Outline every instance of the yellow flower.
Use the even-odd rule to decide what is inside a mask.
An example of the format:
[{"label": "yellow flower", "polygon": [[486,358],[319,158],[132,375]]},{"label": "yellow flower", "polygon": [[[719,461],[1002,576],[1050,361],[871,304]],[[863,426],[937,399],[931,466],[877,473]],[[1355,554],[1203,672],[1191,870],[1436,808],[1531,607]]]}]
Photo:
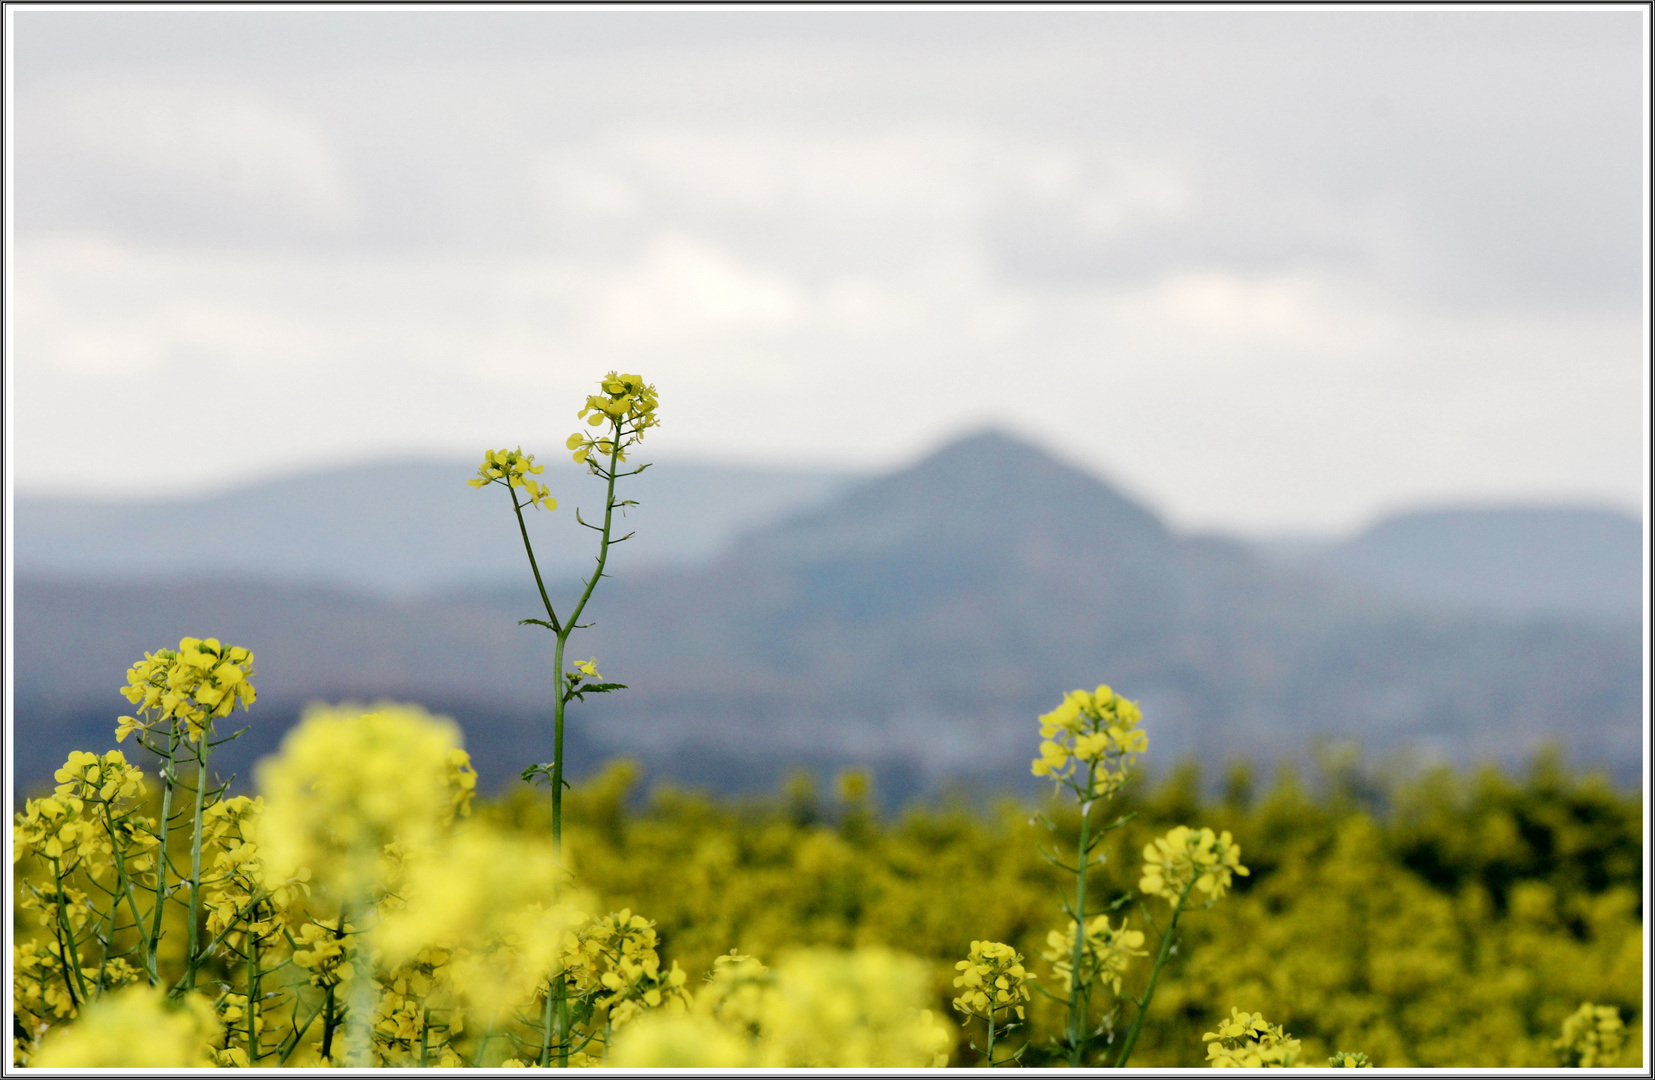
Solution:
[{"label": "yellow flower", "polygon": [[952,1038],[945,1023],[923,1006],[928,996],[928,976],[919,960],[879,948],[862,948],[849,953],[810,949],[788,956],[777,966],[774,984],[764,996],[760,1008],[761,1037],[756,1065],[763,1067],[907,1068],[945,1065]]},{"label": "yellow flower", "polygon": [[188,637],[181,639],[178,649],[149,653],[127,672],[128,685],[120,692],[137,707],[138,717],[120,717],[116,733],[118,743],[134,731],[143,732],[158,723],[183,720],[189,739],[198,741],[211,733],[212,720],[226,718],[237,705],[246,710],[255,700],[253,654],[245,648],[224,645],[214,638],[200,639]]},{"label": "yellow flower", "polygon": [[1099,685],[1094,691],[1072,690],[1054,710],[1040,717],[1042,741],[1039,755],[1030,766],[1034,776],[1047,776],[1072,787],[1081,799],[1087,801],[1112,794],[1125,780],[1136,755],[1147,751],[1147,736],[1138,726],[1142,714],[1135,703],[1116,694],[1108,685]]},{"label": "yellow flower", "polygon": [[629,1026],[619,1037],[607,1063],[611,1067],[623,1069],[721,1069],[746,1067],[751,1063],[753,1048],[748,1041],[709,1017],[686,1013],[649,1015]]},{"label": "yellow flower", "polygon": [[214,1047],[219,1027],[209,1003],[198,995],[189,995],[184,1005],[174,1008],[167,1005],[165,988],[142,986],[128,988],[93,1002],[74,1023],[51,1030],[29,1062],[32,1067],[50,1069],[111,1068],[178,1068],[211,1067],[219,1063]]},{"label": "yellow flower", "polygon": [[544,471],[544,466],[534,464],[534,455],[524,453],[520,446],[515,450],[488,450],[476,476],[467,481],[469,485],[479,489],[491,483],[499,483],[511,489],[521,488],[528,497],[527,505],[552,511],[557,508],[557,500],[551,496],[549,489],[532,477]]},{"label": "yellow flower", "polygon": [[1138,889],[1146,895],[1158,895],[1176,904],[1192,885],[1213,903],[1222,898],[1230,886],[1233,874],[1246,876],[1251,872],[1239,862],[1239,848],[1228,831],[1215,835],[1209,827],[1197,831],[1185,826],[1177,826],[1144,848],[1145,865]]},{"label": "yellow flower", "polygon": [[455,767],[460,731],[449,719],[432,717],[416,706],[383,705],[370,712],[350,706],[311,708],[285,738],[279,755],[260,764],[257,775],[266,803],[257,838],[271,885],[284,884],[301,865],[338,890],[340,899],[355,901],[389,872],[381,863],[391,855],[427,847],[452,820],[474,787],[475,773]]},{"label": "yellow flower", "polygon": [[1023,957],[1009,945],[988,941],[972,941],[967,960],[956,962],[956,969],[962,973],[953,980],[953,986],[964,988],[961,995],[953,999],[953,1007],[970,1017],[994,1022],[996,1014],[1003,1010],[1013,1010],[1018,1020],[1025,1018],[1024,1003],[1030,1000],[1030,993],[1025,980],[1035,977],[1026,971],[1022,963]]},{"label": "yellow flower", "polygon": [[573,461],[599,467],[593,453],[600,459],[613,455],[616,461],[624,461],[627,448],[641,440],[645,431],[659,423],[656,413],[658,398],[655,388],[643,382],[641,376],[611,372],[600,381],[601,393],[589,397],[576,416],[594,429],[609,428],[608,434],[603,436],[576,432],[568,438],[566,445],[573,453]]},{"label": "yellow flower", "polygon": [[[1119,927],[1112,926],[1106,913],[1087,919],[1085,940],[1082,946],[1081,985],[1087,986],[1100,982],[1111,987],[1116,994],[1120,993],[1123,975],[1132,957],[1148,955],[1141,947],[1145,939],[1142,931],[1128,929],[1125,917]],[[1047,937],[1048,949],[1042,951],[1042,955],[1053,967],[1065,995],[1070,993],[1075,939],[1077,924],[1070,918],[1066,931],[1051,930]]]},{"label": "yellow flower", "polygon": [[1297,1062],[1300,1043],[1286,1034],[1280,1025],[1271,1025],[1259,1014],[1242,1012],[1232,1006],[1230,1019],[1219,1022],[1218,1031],[1203,1034],[1203,1040],[1207,1042],[1208,1065],[1220,1068],[1272,1068],[1293,1067]]},{"label": "yellow flower", "polygon": [[1610,1067],[1617,1065],[1620,1051],[1625,1040],[1625,1028],[1617,1010],[1612,1006],[1600,1006],[1587,1002],[1563,1021],[1561,1037],[1553,1044],[1564,1066],[1581,1068]]}]

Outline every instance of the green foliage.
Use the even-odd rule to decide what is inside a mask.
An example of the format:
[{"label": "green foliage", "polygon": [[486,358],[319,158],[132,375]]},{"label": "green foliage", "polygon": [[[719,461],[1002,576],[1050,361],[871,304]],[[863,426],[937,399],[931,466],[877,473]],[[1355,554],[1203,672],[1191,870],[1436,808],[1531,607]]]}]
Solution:
[{"label": "green foliage", "polygon": [[[1631,1027],[1641,1015],[1641,802],[1595,776],[1574,774],[1543,757],[1527,776],[1441,770],[1375,787],[1387,811],[1373,813],[1335,770],[1311,791],[1287,770],[1257,799],[1243,770],[1233,770],[1224,797],[1205,799],[1193,766],[1173,771],[1158,783],[1129,781],[1109,812],[1137,815],[1109,838],[1093,886],[1100,897],[1118,896],[1137,885],[1143,845],[1172,826],[1196,819],[1233,832],[1252,870],[1221,903],[1180,925],[1181,948],[1168,964],[1133,1058],[1138,1067],[1199,1064],[1203,1035],[1238,1009],[1266,1015],[1303,1043],[1302,1060],[1319,1061],[1358,1048],[1383,1067],[1550,1067],[1561,1024],[1584,1000],[1615,1008]],[[979,940],[999,941],[1033,958],[1062,918],[1058,904],[1074,878],[1040,859],[1038,843],[1073,847],[1080,820],[1074,807],[1048,806],[1055,837],[1015,803],[916,809],[889,823],[870,818],[860,803],[821,808],[825,821],[798,812],[799,793],[765,802],[723,802],[660,787],[640,810],[628,810],[638,778],[636,768],[620,762],[567,794],[570,850],[580,879],[611,904],[651,912],[661,933],[663,953],[696,972],[733,947],[755,955],[779,955],[796,946],[884,945],[931,960],[938,1011],[948,1009],[956,963]],[[1063,1008],[1037,994],[1029,1005],[1024,1065],[1056,1063],[1049,1039],[1063,1029]],[[523,789],[478,811],[520,829],[544,829],[549,800]],[[975,1059],[963,1033],[953,1061]],[[1128,972],[1127,990],[1141,990],[1145,970]],[[1050,982],[1050,965],[1034,960],[1030,970]]]}]

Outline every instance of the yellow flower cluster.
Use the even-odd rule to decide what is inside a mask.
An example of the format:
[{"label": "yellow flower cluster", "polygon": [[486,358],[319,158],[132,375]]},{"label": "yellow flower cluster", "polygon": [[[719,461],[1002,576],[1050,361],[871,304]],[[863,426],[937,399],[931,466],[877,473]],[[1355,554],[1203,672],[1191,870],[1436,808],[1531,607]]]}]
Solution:
[{"label": "yellow flower cluster", "polygon": [[1049,777],[1070,784],[1084,801],[1113,794],[1125,780],[1135,756],[1147,750],[1147,734],[1139,728],[1141,712],[1137,704],[1116,694],[1109,686],[1100,684],[1095,691],[1072,690],[1057,708],[1040,717],[1041,735],[1040,756],[1032,762],[1032,775]]},{"label": "yellow flower cluster", "polygon": [[324,990],[333,988],[350,977],[351,970],[347,963],[347,939],[360,931],[358,927],[340,920],[333,926],[325,926],[313,921],[304,923],[297,928],[293,942],[292,960],[297,967],[309,973],[308,980],[311,985]]},{"label": "yellow flower cluster", "polygon": [[47,1069],[211,1067],[220,1063],[215,1047],[220,1027],[209,1002],[194,994],[178,1004],[168,1002],[163,988],[145,986],[129,988],[103,998],[89,1008],[74,1024],[58,1027],[49,1032],[28,1062],[31,1067]]},{"label": "yellow flower cluster", "polygon": [[614,456],[617,461],[625,461],[626,448],[639,441],[646,430],[657,425],[658,396],[654,387],[643,382],[641,376],[612,372],[600,381],[601,393],[590,396],[576,415],[589,426],[600,430],[607,425],[610,429],[608,435],[596,435],[579,432],[571,434],[566,444],[576,463],[597,464],[591,459],[594,452],[601,457]]},{"label": "yellow flower cluster", "polygon": [[1205,1033],[1202,1037],[1207,1043],[1208,1065],[1219,1068],[1282,1068],[1296,1066],[1301,1043],[1286,1034],[1280,1025],[1268,1024],[1260,1013],[1244,1013],[1232,1006],[1230,1019],[1220,1022],[1217,1032]]},{"label": "yellow flower cluster", "polygon": [[663,971],[657,948],[658,940],[654,922],[623,908],[619,913],[588,921],[568,935],[563,966],[576,993],[593,998],[595,1008],[608,1010],[609,1024],[617,1030],[648,1010],[665,1007],[670,1012],[682,1012],[691,1000],[684,987],[688,977],[675,961]]},{"label": "yellow flower cluster", "polygon": [[1620,1052],[1627,1036],[1617,1008],[1586,1003],[1563,1021],[1561,1035],[1554,1045],[1564,1066],[1581,1068],[1612,1067],[1619,1064]]},{"label": "yellow flower cluster", "polygon": [[1145,865],[1138,889],[1146,895],[1161,896],[1175,905],[1186,896],[1192,885],[1213,903],[1222,898],[1229,889],[1233,874],[1248,876],[1248,868],[1240,864],[1240,849],[1227,830],[1217,835],[1209,828],[1194,830],[1184,826],[1177,826],[1144,848]]},{"label": "yellow flower cluster", "polygon": [[54,779],[59,782],[55,790],[59,796],[111,803],[120,800],[141,800],[147,792],[142,771],[128,763],[120,750],[112,750],[101,756],[83,751],[72,751],[64,766],[54,772]]},{"label": "yellow flower cluster", "polygon": [[270,945],[277,936],[296,929],[297,906],[309,893],[310,868],[301,866],[281,880],[268,874],[253,834],[263,811],[263,799],[235,796],[208,807],[204,812],[203,837],[214,853],[208,877],[203,880],[203,902],[208,932],[220,936],[231,948],[241,948],[249,937],[258,946]]},{"label": "yellow flower cluster", "polygon": [[355,903],[372,881],[388,876],[380,862],[430,845],[440,830],[468,808],[476,777],[458,743],[458,730],[451,721],[435,718],[414,706],[383,705],[368,713],[358,708],[313,707],[283,741],[281,755],[259,766],[258,775],[266,803],[258,832],[269,883],[278,888],[304,867],[343,890],[342,900]]},{"label": "yellow flower cluster", "polygon": [[[1085,940],[1082,945],[1081,985],[1088,986],[1100,982],[1111,987],[1116,994],[1120,993],[1123,976],[1133,958],[1148,955],[1142,948],[1145,938],[1142,931],[1128,929],[1124,916],[1120,926],[1114,927],[1105,913],[1087,919]],[[1065,931],[1051,930],[1047,937],[1048,948],[1042,951],[1042,957],[1052,964],[1064,993],[1068,994],[1072,987],[1072,963],[1077,925],[1071,918]]]},{"label": "yellow flower cluster", "polygon": [[477,476],[467,481],[470,486],[480,489],[488,484],[497,483],[512,489],[522,488],[528,498],[528,505],[551,511],[557,509],[557,501],[550,493],[549,489],[532,477],[544,472],[544,466],[535,464],[533,454],[525,454],[519,446],[516,450],[487,450]]},{"label": "yellow flower cluster", "polygon": [[90,859],[107,853],[110,846],[93,818],[84,815],[86,801],[73,795],[56,795],[26,801],[24,810],[15,815],[13,832],[14,842],[13,857],[16,862],[35,850],[49,859]]},{"label": "yellow flower cluster", "polygon": [[121,693],[137,707],[138,717],[122,716],[115,735],[119,743],[130,733],[148,731],[154,724],[177,720],[184,721],[188,738],[198,742],[211,731],[212,720],[226,718],[238,703],[244,710],[255,701],[253,654],[244,648],[223,645],[215,638],[182,638],[177,650],[160,650],[147,656],[127,671],[128,684]]},{"label": "yellow flower cluster", "polygon": [[619,1035],[607,1064],[623,1068],[697,1067],[702,1068],[905,1068],[945,1066],[952,1035],[947,1025],[922,1005],[928,998],[926,969],[918,960],[872,946],[850,952],[816,949],[792,953],[772,972],[748,958],[736,956],[716,965],[710,981],[695,995],[691,1009],[681,1013],[655,1012],[631,1025]]},{"label": "yellow flower cluster", "polygon": [[1030,992],[1025,981],[1035,977],[1024,969],[1022,955],[1007,944],[989,941],[972,941],[967,959],[957,962],[955,966],[962,973],[953,979],[953,985],[964,989],[960,996],[954,998],[952,1003],[955,1008],[969,1017],[993,1022],[1002,1010],[1014,1010],[1017,1020],[1025,1019],[1025,1003],[1030,1000]]}]

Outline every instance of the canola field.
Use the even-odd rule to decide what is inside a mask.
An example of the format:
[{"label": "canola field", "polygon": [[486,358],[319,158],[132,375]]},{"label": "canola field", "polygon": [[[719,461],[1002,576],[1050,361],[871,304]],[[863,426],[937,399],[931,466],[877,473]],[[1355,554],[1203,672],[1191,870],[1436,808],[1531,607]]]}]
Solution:
[{"label": "canola field", "polygon": [[[639,801],[635,768],[619,762],[565,796],[566,872],[549,855],[550,796],[527,786],[497,801],[471,800],[471,777],[445,726],[410,709],[376,716],[315,713],[263,776],[261,799],[204,797],[198,934],[190,936],[190,815],[176,813],[168,861],[178,867],[152,952],[141,943],[153,921],[157,838],[132,842],[118,866],[108,825],[129,839],[160,810],[149,775],[109,754],[70,759],[64,794],[31,802],[15,826],[14,1062],[84,1064],[194,1063],[296,1065],[348,1060],[387,1065],[560,1064],[655,1064],[985,1064],[984,1012],[954,1005],[970,991],[955,984],[975,946],[998,942],[1023,960],[1025,996],[1001,1010],[997,1063],[1066,1064],[1062,927],[1076,876],[1040,853],[1074,850],[1080,815],[1073,805],[916,808],[891,821],[873,814],[865,777],[851,772],[822,794],[801,777],[773,799],[735,802],[664,788]],[[1203,799],[1193,767],[1122,784],[1108,813],[1131,818],[1100,845],[1090,888],[1141,936],[1167,905],[1139,907],[1145,846],[1188,821],[1230,833],[1248,869],[1219,901],[1185,914],[1131,1059],[1136,1067],[1204,1065],[1234,1010],[1263,1017],[1308,1065],[1353,1052],[1380,1066],[1529,1066],[1639,1063],[1642,960],[1640,799],[1543,759],[1525,776],[1434,771],[1379,793],[1347,774],[1259,783],[1235,768],[1221,797]],[[1105,1063],[1133,1017],[1130,999],[1105,987],[1089,1011],[1085,1064]],[[311,862],[274,883],[269,864],[296,859],[264,822],[265,848],[248,839],[272,809],[296,817],[291,840]],[[1151,964],[1141,938],[1115,973],[1125,995],[1140,995]],[[553,970],[568,980],[566,1035],[545,1038]],[[401,834],[340,839],[342,815],[366,812]],[[342,898],[363,888],[376,898],[356,916]],[[373,1020],[352,1050],[352,1008]],[[352,778],[321,799],[330,767]],[[195,792],[181,784],[173,805],[192,809]],[[369,806],[384,791],[400,793],[398,805]],[[553,948],[525,947],[523,935],[541,935]]]}]

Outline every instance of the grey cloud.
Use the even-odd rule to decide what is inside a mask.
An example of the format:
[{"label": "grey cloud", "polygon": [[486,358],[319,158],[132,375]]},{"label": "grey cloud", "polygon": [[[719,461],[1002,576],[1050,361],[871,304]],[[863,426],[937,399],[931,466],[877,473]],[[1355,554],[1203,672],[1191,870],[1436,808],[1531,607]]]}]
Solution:
[{"label": "grey cloud", "polygon": [[[637,250],[664,227],[704,228],[758,257],[830,264],[853,242],[868,260],[928,238],[873,210],[835,215],[819,203],[732,198],[714,208],[674,187],[670,145],[656,162],[603,160],[617,135],[648,128],[707,138],[735,130],[760,141],[864,132],[971,131],[1006,158],[1044,149],[1106,163],[1121,152],[1183,168],[1193,201],[1182,216],[1137,207],[1113,230],[1087,223],[1088,191],[1048,198],[987,177],[973,229],[1001,274],[1026,287],[1139,279],[1193,266],[1253,273],[1312,266],[1350,273],[1436,303],[1636,305],[1640,292],[1642,78],[1638,15],[1624,12],[1096,12],[898,13],[27,12],[18,17],[17,225],[22,233],[90,229],[153,243],[330,250],[342,247],[511,253],[551,248]],[[165,116],[165,90],[211,100],[231,89],[254,112],[286,117],[335,160],[338,200],[258,198],[257,169],[282,147],[273,135],[176,154],[174,170],[134,167],[131,146],[64,120],[96,84]],[[572,163],[632,203],[627,213],[607,213],[547,169]]]}]

